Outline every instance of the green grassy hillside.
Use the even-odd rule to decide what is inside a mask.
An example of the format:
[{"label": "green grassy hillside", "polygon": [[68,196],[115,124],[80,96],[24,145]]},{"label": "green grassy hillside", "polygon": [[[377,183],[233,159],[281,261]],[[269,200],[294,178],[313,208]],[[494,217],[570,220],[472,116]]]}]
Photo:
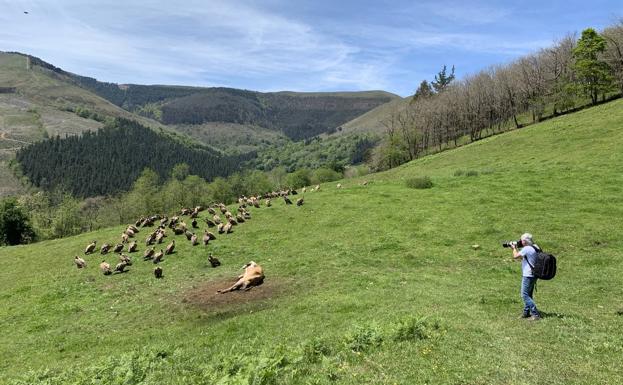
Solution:
[{"label": "green grassy hillside", "polygon": [[[431,156],[367,179],[343,181],[344,189],[324,184],[318,192],[306,192],[303,207],[287,206],[278,200],[271,208],[252,209],[253,218],[207,246],[191,247],[184,237],[168,235],[178,242],[177,252],[162,263],[165,279],[155,280],[151,274],[154,265],[136,257],[128,273],[104,277],[97,270],[101,255],[88,256],[88,269],[76,270],[71,261],[94,238],[100,243],[118,241],[122,227],[31,245],[0,249],[0,346],[2,381],[10,383],[202,384],[619,384],[623,374],[620,358],[623,352],[623,241],[619,230],[623,224],[623,135],[623,101],[617,101]],[[500,242],[515,239],[526,230],[532,232],[540,246],[558,256],[559,272],[555,280],[539,283],[535,298],[545,318],[537,323],[518,319],[522,306],[519,296],[520,268]],[[249,259],[265,266],[266,283],[248,292],[216,296],[215,289],[225,287]],[[407,188],[408,179],[429,175],[435,186],[422,190]],[[212,270],[205,261],[209,251],[219,257],[224,265]]]},{"label": "green grassy hillside", "polygon": [[397,98],[388,103],[383,104],[365,113],[342,125],[337,134],[364,133],[385,133],[385,126],[383,125],[383,121],[389,118],[392,113],[403,111],[408,105],[411,98]]}]

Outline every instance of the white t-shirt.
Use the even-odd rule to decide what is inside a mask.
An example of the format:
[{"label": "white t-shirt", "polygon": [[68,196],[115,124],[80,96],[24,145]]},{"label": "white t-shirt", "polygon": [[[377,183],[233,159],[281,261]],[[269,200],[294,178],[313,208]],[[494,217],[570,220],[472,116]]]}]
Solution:
[{"label": "white t-shirt", "polygon": [[536,262],[536,258],[537,252],[533,246],[526,246],[521,249],[519,253],[522,257],[522,277],[535,277],[532,273],[532,269],[528,263],[528,260],[533,267]]}]

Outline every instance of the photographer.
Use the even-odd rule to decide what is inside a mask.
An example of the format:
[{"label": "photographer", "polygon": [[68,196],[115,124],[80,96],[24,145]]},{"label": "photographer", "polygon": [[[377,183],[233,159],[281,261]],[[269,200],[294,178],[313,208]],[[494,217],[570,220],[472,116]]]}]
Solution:
[{"label": "photographer", "polygon": [[[518,242],[510,242],[509,245],[512,249],[513,257],[515,260],[520,259],[522,260],[522,277],[521,296],[525,304],[522,316],[522,318],[529,318],[533,320],[540,320],[541,318],[540,314],[533,299],[533,293],[537,279],[533,274],[531,266],[535,266],[537,251],[541,249],[533,242],[532,235],[528,233],[524,233]],[[517,250],[519,246],[522,250]]]}]

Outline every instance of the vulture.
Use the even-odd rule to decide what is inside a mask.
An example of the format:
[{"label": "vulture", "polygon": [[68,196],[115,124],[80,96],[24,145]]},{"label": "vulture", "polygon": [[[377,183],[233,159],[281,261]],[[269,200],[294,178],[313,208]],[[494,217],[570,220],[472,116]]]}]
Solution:
[{"label": "vulture", "polygon": [[119,262],[115,267],[114,272],[117,273],[122,273],[126,271],[124,270],[127,265],[125,262]]},{"label": "vulture", "polygon": [[89,254],[93,252],[95,249],[96,245],[96,241],[94,239],[94,241],[86,246],[85,250],[85,254]]},{"label": "vulture", "polygon": [[286,204],[292,204],[292,202],[287,196],[283,196],[284,200]]},{"label": "vulture", "polygon": [[191,221],[191,226],[194,228],[198,228],[198,224],[196,219],[193,218],[192,223]]},{"label": "vulture", "polygon": [[207,218],[205,220],[209,228],[210,227],[215,227],[216,225],[213,221]]},{"label": "vulture", "polygon": [[156,243],[160,244],[162,241],[165,235],[164,231],[160,231],[162,232],[158,232],[158,234],[156,236]]},{"label": "vulture", "polygon": [[174,229],[173,227],[174,234],[177,235],[181,235],[185,233],[185,229],[180,228],[176,227]]},{"label": "vulture", "polygon": [[265,202],[267,207],[271,207],[272,203],[271,205],[271,199],[269,198],[267,198]]},{"label": "vulture", "polygon": [[155,241],[156,234],[154,233],[152,233],[148,235],[145,242],[145,245],[148,246],[154,243]]},{"label": "vulture", "polygon": [[137,243],[136,241],[132,241],[128,246],[128,252],[131,253],[137,251]]},{"label": "vulture", "polygon": [[297,198],[296,205],[298,206],[302,206],[304,203],[304,198],[299,198],[298,200]]},{"label": "vulture", "polygon": [[189,231],[185,231],[185,235],[187,239],[188,240],[190,241],[191,240],[193,235],[195,234]]},{"label": "vulture", "polygon": [[153,247],[149,249],[146,249],[143,257],[145,261],[146,260],[152,259],[155,253],[155,248]]},{"label": "vulture", "polygon": [[172,254],[174,250],[175,246],[175,240],[171,240],[173,241],[168,245],[167,245],[165,253],[167,255]]},{"label": "vulture", "polygon": [[154,275],[156,279],[158,279],[162,278],[163,274],[163,271],[161,267],[159,266],[157,266],[154,270]]},{"label": "vulture", "polygon": [[131,238],[134,237],[135,233],[132,229],[128,228],[125,231],[125,233],[127,236]]},{"label": "vulture", "polygon": [[232,227],[233,227],[231,223],[229,222],[223,226],[223,232],[226,233],[231,233],[232,231]]},{"label": "vulture", "polygon": [[210,240],[214,240],[215,238],[214,234],[206,230],[203,237],[203,244],[207,246]]},{"label": "vulture", "polygon": [[244,223],[245,221],[244,217],[240,214],[237,214],[236,217],[237,222],[240,223]]},{"label": "vulture", "polygon": [[238,222],[232,217],[233,218],[228,218],[228,223],[232,225],[233,226],[239,225],[238,224]]},{"label": "vulture", "polygon": [[208,210],[207,208],[208,212],[212,215],[215,215],[216,213],[216,212],[213,208],[209,207],[208,206]]},{"label": "vulture", "polygon": [[107,262],[103,261],[99,264],[100,269],[104,275],[108,275],[112,274],[111,269],[110,271],[110,266]]},{"label": "vulture", "polygon": [[87,265],[85,260],[76,255],[74,259],[74,263],[75,263],[78,269],[85,268],[86,268]]},{"label": "vulture", "polygon": [[125,246],[121,243],[119,243],[113,248],[113,252],[118,253],[122,251],[124,247]]},{"label": "vulture", "polygon": [[113,246],[107,243],[104,243],[101,247],[100,251],[102,255],[103,254],[106,254],[111,248]]},{"label": "vulture", "polygon": [[129,238],[127,234],[126,233],[122,233],[121,237],[122,239],[122,243],[127,243],[129,239],[127,238]]},{"label": "vulture", "polygon": [[156,264],[160,262],[161,262],[162,259],[164,254],[163,250],[161,248],[160,252],[158,252],[154,255],[153,259],[153,263]]},{"label": "vulture", "polygon": [[212,256],[212,254],[209,254],[208,259],[212,267],[215,268],[221,265],[220,261],[215,257]]},{"label": "vulture", "polygon": [[219,223],[217,227],[218,231],[219,234],[223,234],[224,232],[224,224],[220,223]]},{"label": "vulture", "polygon": [[198,239],[197,235],[193,234],[190,240],[191,241],[191,245],[194,246],[198,245]]},{"label": "vulture", "polygon": [[131,261],[130,257],[124,254],[119,254],[120,262],[124,263],[128,266],[130,266],[132,265],[132,261]]},{"label": "vulture", "polygon": [[222,223],[220,216],[217,214],[216,213],[213,217],[213,219],[214,223],[218,224]]}]

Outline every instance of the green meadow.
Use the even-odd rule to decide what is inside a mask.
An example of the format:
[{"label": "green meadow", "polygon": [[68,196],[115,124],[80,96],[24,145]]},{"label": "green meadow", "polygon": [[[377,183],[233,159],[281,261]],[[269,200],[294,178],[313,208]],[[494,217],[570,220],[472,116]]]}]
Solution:
[{"label": "green meadow", "polygon": [[[299,208],[275,199],[273,207],[252,208],[252,219],[234,228],[234,234],[220,235],[207,246],[193,246],[183,237],[169,233],[164,245],[175,238],[177,251],[163,260],[164,279],[153,278],[153,264],[141,260],[147,228],[136,235],[140,246],[127,273],[103,277],[96,266],[103,259],[116,264],[116,256],[89,255],[87,269],[77,270],[72,261],[90,241],[118,243],[123,226],[32,245],[0,248],[0,383],[20,384],[620,384],[623,380],[623,153],[623,101],[619,100],[433,155],[383,173],[342,181],[342,190],[333,183],[304,194],[305,204]],[[531,231],[540,247],[558,256],[558,274],[553,281],[539,281],[535,299],[545,318],[538,322],[519,319],[523,305],[519,295],[521,267],[500,244]],[[267,276],[264,284],[247,292],[216,295],[215,290],[231,283],[243,264],[251,260],[261,263]],[[434,185],[426,189],[411,188],[413,179],[428,176]],[[206,260],[209,252],[218,257],[223,265],[213,270]]]}]

